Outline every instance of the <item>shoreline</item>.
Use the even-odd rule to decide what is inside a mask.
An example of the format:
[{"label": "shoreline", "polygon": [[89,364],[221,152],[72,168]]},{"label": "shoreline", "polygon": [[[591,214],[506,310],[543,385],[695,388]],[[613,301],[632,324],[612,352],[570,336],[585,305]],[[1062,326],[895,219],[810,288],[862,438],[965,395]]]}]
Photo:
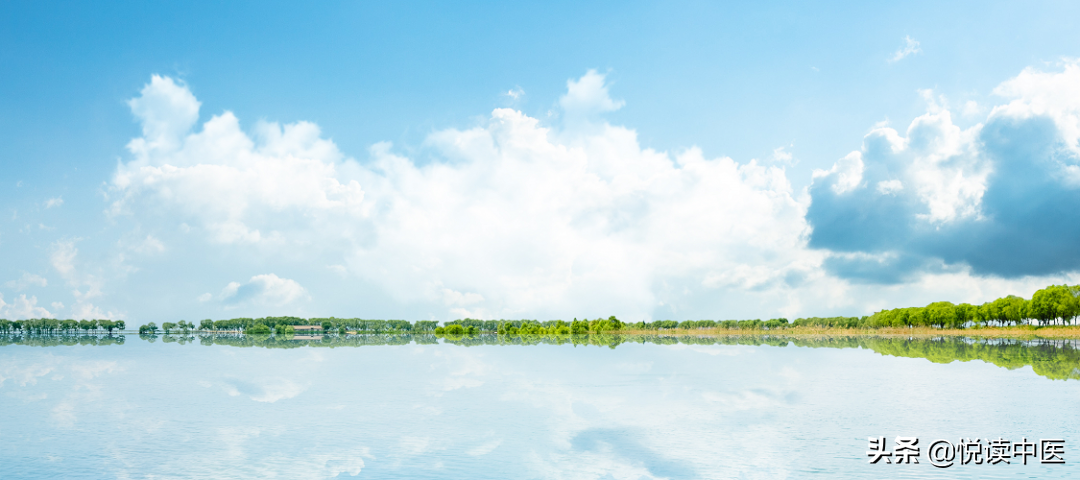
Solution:
[{"label": "shoreline", "polygon": [[[524,334],[502,335],[507,337],[530,336],[546,337],[607,335],[697,337],[775,336],[780,337],[903,337],[920,338],[953,337],[1028,339],[1038,338],[1053,339],[1080,339],[1080,325],[1035,326],[1022,325],[999,327],[976,327],[961,329],[922,327],[901,328],[893,327],[871,328],[795,327],[772,329],[728,329],[722,328],[700,329],[625,329],[570,335],[548,334]],[[100,332],[76,334],[34,334],[30,336],[61,337],[135,335],[144,335],[134,331],[122,331],[110,333]],[[250,335],[239,331],[202,331],[194,330],[184,334],[173,333],[168,336],[187,336],[210,335],[241,336]],[[440,337],[455,336],[428,332],[399,331],[395,332],[367,333],[349,331],[347,335],[406,335],[429,334]],[[474,335],[495,335],[495,333],[484,331]],[[25,334],[6,333],[6,336],[24,336]],[[166,336],[162,332],[154,336]]]},{"label": "shoreline", "polygon": [[652,330],[624,330],[604,332],[608,334],[691,336],[713,336],[717,337],[753,335],[823,337],[850,336],[883,337],[905,337],[922,338],[945,337],[1018,338],[1080,339],[1080,326],[1037,326],[1023,325],[1000,327],[977,327],[962,329],[943,329],[928,327],[899,328],[895,327],[871,328],[795,327],[770,330],[750,330],[717,328],[713,329],[667,329],[662,331]]}]

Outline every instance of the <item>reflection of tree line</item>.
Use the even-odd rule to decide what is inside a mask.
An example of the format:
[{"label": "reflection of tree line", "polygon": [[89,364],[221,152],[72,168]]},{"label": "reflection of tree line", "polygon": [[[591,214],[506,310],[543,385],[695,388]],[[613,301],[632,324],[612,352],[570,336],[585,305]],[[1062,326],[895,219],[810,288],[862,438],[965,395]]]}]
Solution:
[{"label": "reflection of tree line", "polygon": [[[695,345],[736,345],[823,348],[864,348],[883,355],[913,358],[924,358],[936,363],[979,360],[1004,368],[1015,369],[1030,365],[1037,374],[1052,379],[1080,379],[1080,340],[1056,340],[1042,339],[1028,340],[958,337],[916,338],[862,336],[824,336],[820,337],[768,335],[726,336],[600,334],[586,335],[505,335],[489,334],[437,336],[433,334],[385,334],[326,336],[319,339],[299,339],[282,336],[260,335],[218,334],[177,336],[140,335],[143,339],[153,342],[159,339],[167,343],[273,348],[327,347],[350,347],[419,344],[436,344],[441,337],[445,343],[463,346],[510,346],[555,345],[592,346],[614,348],[624,344]],[[29,337],[24,341],[37,342],[60,340],[56,338]]]},{"label": "reflection of tree line", "polygon": [[333,333],[343,335],[350,333],[373,334],[400,333],[426,333],[433,332],[439,324],[435,321],[376,320],[353,318],[305,318],[286,316],[281,317],[243,318],[220,320],[203,319],[197,324],[193,321],[164,322],[160,327],[153,321],[139,327],[139,334],[156,335],[160,331],[167,335],[177,333],[184,335],[197,334],[232,334],[241,332],[260,335],[274,333],[281,335],[295,334],[302,327],[316,327],[319,333]]},{"label": "reflection of tree line", "polygon": [[836,348],[866,348],[883,355],[913,358],[924,358],[935,363],[948,363],[959,361],[979,360],[1012,370],[1030,365],[1037,374],[1052,379],[1080,379],[1080,340],[1037,339],[1027,340],[983,338],[977,339],[961,337],[943,337],[930,339],[886,337],[834,337],[815,339],[792,337],[791,341],[798,346]]},{"label": "reflection of tree line", "polygon": [[166,335],[140,334],[140,338],[152,343],[160,340],[164,343],[175,343],[183,345],[190,343],[206,346],[219,345],[238,347],[285,348],[316,347],[332,347],[386,346],[415,344],[435,344],[439,342],[434,334],[391,334],[333,335],[299,338],[290,335],[238,334],[228,334]]},{"label": "reflection of tree line", "polygon": [[1004,368],[1015,369],[1030,365],[1037,374],[1052,379],[1080,379],[1080,340],[1055,340],[975,339],[960,337],[944,337],[931,339],[864,336],[831,336],[817,337],[770,335],[742,336],[696,336],[630,335],[528,336],[511,337],[492,335],[481,335],[447,338],[446,342],[465,346],[482,345],[533,345],[544,344],[563,345],[568,344],[605,346],[613,348],[625,343],[635,343],[707,345],[765,345],[782,347],[790,345],[813,348],[865,348],[883,355],[927,359],[935,363],[949,363],[956,361],[980,360]]},{"label": "reflection of tree line", "polygon": [[56,346],[67,346],[84,345],[95,346],[124,345],[126,336],[122,335],[6,335],[0,334],[0,347],[10,345],[43,346],[43,347]]}]

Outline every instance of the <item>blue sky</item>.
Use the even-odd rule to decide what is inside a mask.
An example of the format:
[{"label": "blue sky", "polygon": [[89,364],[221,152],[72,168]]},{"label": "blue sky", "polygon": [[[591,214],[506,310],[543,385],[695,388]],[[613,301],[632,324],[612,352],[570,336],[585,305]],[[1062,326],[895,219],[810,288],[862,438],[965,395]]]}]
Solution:
[{"label": "blue sky", "polygon": [[26,2],[0,5],[0,203],[0,316],[115,317],[152,320],[293,314],[385,318],[561,318],[615,314],[628,318],[739,318],[870,313],[877,308],[945,300],[977,302],[1074,279],[1080,260],[1072,245],[1080,226],[1074,214],[1076,157],[1078,6],[1067,2],[962,2],[895,5],[763,3],[746,6],[708,3],[364,4],[109,4]]}]

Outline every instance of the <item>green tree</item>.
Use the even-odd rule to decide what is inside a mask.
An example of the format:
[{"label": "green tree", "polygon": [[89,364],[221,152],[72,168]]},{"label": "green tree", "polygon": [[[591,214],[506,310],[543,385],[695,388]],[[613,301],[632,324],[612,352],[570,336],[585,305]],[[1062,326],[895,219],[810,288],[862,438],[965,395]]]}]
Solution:
[{"label": "green tree", "polygon": [[977,318],[978,308],[968,303],[961,303],[955,307],[956,323],[954,324],[955,328],[965,328],[969,322],[975,322]]},{"label": "green tree", "polygon": [[1017,325],[1023,323],[1024,319],[1028,318],[1029,302],[1021,297],[1010,295],[1001,299],[1001,311],[1004,322],[1008,322]]},{"label": "green tree", "polygon": [[1077,315],[1077,300],[1071,288],[1065,285],[1052,285],[1035,292],[1029,304],[1029,314],[1042,324],[1056,323],[1060,319],[1064,323],[1066,319],[1071,319]]}]

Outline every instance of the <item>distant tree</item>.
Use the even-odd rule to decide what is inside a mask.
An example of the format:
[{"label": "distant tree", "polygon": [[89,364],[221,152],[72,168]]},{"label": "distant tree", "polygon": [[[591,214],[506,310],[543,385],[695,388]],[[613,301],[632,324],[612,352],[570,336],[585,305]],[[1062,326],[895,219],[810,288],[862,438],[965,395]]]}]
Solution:
[{"label": "distant tree", "polygon": [[109,320],[99,320],[98,322],[102,329],[105,329],[110,335],[116,327],[116,322]]},{"label": "distant tree", "polygon": [[170,334],[173,329],[177,328],[177,324],[172,322],[164,322],[161,326],[162,329],[166,335]]},{"label": "distant tree", "polygon": [[210,331],[214,330],[214,324],[213,320],[205,319],[200,322],[199,329],[203,331]]}]

